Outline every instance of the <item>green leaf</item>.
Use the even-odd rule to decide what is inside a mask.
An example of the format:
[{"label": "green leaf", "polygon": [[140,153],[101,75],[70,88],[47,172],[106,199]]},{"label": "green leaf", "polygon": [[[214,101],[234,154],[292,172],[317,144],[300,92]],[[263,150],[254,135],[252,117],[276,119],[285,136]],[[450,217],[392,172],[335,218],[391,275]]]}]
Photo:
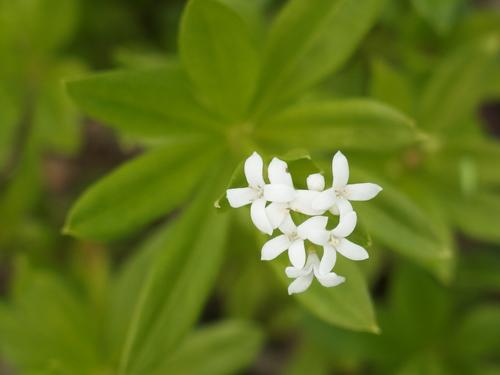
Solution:
[{"label": "green leaf", "polygon": [[182,19],[180,33],[180,55],[189,76],[202,95],[203,99],[211,108],[233,120],[240,120],[245,114],[255,88],[259,67],[258,55],[252,40],[247,26],[237,13],[227,6],[217,0],[191,0],[188,4]]},{"label": "green leaf", "polygon": [[198,329],[189,335],[179,346],[175,352],[167,358],[158,370],[152,373],[158,375],[168,373],[179,375],[210,375],[214,374],[221,375],[238,373],[251,363],[257,355],[262,342],[262,333],[255,325],[242,321],[227,321]]},{"label": "green leaf", "polygon": [[335,71],[349,58],[359,42],[374,23],[384,3],[384,0],[292,0],[287,3],[274,22],[271,29],[266,49],[258,106],[264,109],[271,104],[288,98],[308,88]]},{"label": "green leaf", "polygon": [[456,335],[452,341],[460,357],[470,360],[476,360],[492,358],[498,355],[498,349],[500,346],[500,305],[496,304],[490,304],[472,308],[463,318],[456,332]]},{"label": "green leaf", "polygon": [[217,119],[197,103],[185,74],[179,66],[172,64],[162,68],[128,71],[120,71],[96,74],[82,79],[71,81],[67,85],[69,93],[80,108],[91,116],[112,126],[125,134],[146,138],[161,139],[175,136],[212,131],[219,128],[220,124]]},{"label": "green leaf", "polygon": [[135,300],[132,317],[124,329],[127,333],[120,356],[119,367],[119,374],[140,374],[151,373],[164,359],[166,354],[173,351],[195,322],[209,294],[222,261],[228,221],[228,216],[219,214],[211,207],[215,192],[222,183],[220,175],[212,175],[206,182],[194,201],[179,219],[158,235],[147,275]]},{"label": "green leaf", "polygon": [[[420,125],[434,132],[453,131],[466,119],[474,114],[474,110],[487,91],[490,74],[493,68],[493,64],[498,54],[500,46],[500,40],[495,36],[490,36],[471,46],[466,47],[458,51],[449,58],[442,62],[428,83],[423,95],[418,118]],[[474,56],[473,60],[469,56]]]},{"label": "green leaf", "polygon": [[301,104],[287,109],[263,121],[262,125],[256,129],[256,138],[265,144],[275,148],[303,148],[318,151],[330,151],[336,149],[388,152],[410,145],[416,141],[417,133],[412,121],[403,114],[392,108],[374,101],[366,99],[348,99],[333,101]]},{"label": "green leaf", "polygon": [[[360,202],[354,205],[364,226],[374,239],[375,243],[380,243],[400,253],[426,267],[445,282],[449,277],[449,271],[446,265],[451,261],[453,256],[452,245],[449,238],[439,229],[439,225],[435,225],[433,217],[425,211],[405,194],[399,191],[388,183],[378,181],[384,190],[373,200],[369,202]],[[361,173],[363,177],[359,180],[375,182],[379,180]]]},{"label": "green leaf", "polygon": [[372,66],[371,97],[375,99],[392,106],[397,109],[407,114],[414,114],[414,100],[412,88],[406,77],[402,73],[392,66],[381,60],[376,60],[372,62]]},{"label": "green leaf", "polygon": [[449,33],[453,25],[463,9],[465,4],[465,0],[441,0],[438,2],[431,0],[412,0],[411,2],[416,11],[433,27],[436,32],[442,35]]},{"label": "green leaf", "polygon": [[486,192],[482,190],[481,194],[477,193],[470,196],[451,196],[450,201],[450,220],[454,222],[462,232],[474,238],[496,243],[500,243],[500,218],[498,213],[500,212],[500,194]]},{"label": "green leaf", "polygon": [[400,370],[395,373],[398,375],[419,375],[423,374],[430,375],[445,375],[450,373],[445,367],[442,362],[442,359],[435,353],[429,352],[419,354],[416,355],[407,362]]},{"label": "green leaf", "polygon": [[0,309],[0,344],[2,355],[22,373],[33,373],[51,370],[66,374],[74,374],[83,375],[91,373],[97,366],[100,360],[97,320],[95,315],[92,319],[92,311],[74,292],[65,286],[65,281],[49,274],[37,273],[29,278],[22,290],[10,304]]},{"label": "green leaf", "polygon": [[138,230],[151,221],[168,213],[190,196],[195,186],[210,167],[215,165],[221,151],[213,148],[204,143],[194,142],[179,142],[159,147],[125,164],[99,181],[82,195],[72,208],[66,222],[64,232],[81,237],[102,240],[111,240]]},{"label": "green leaf", "polygon": [[[319,318],[330,324],[356,331],[362,331],[374,333],[379,333],[379,328],[377,324],[373,306],[365,279],[359,267],[353,262],[340,257],[335,266],[335,272],[342,276],[346,277],[346,281],[341,285],[331,288],[322,287],[316,280],[306,292],[294,296],[306,309]],[[270,263],[279,279],[285,287],[292,281],[286,277],[285,270],[288,259],[283,257]]]}]

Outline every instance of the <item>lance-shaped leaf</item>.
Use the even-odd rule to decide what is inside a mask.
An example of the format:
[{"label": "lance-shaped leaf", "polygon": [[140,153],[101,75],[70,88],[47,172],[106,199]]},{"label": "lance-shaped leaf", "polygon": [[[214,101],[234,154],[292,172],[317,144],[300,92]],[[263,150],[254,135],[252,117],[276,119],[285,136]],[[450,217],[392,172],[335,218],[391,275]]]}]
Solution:
[{"label": "lance-shaped leaf", "polygon": [[[126,332],[119,358],[119,374],[141,374],[150,373],[164,360],[167,353],[173,351],[195,322],[211,289],[222,260],[228,220],[228,216],[218,214],[211,205],[217,190],[227,176],[218,169],[216,174],[212,173],[195,199],[179,219],[158,234],[152,245],[151,256],[147,271],[147,275],[142,284],[138,295],[133,295],[135,303],[130,319],[120,332]],[[145,263],[141,261],[137,265],[142,268]]]},{"label": "lance-shaped leaf", "polygon": [[238,373],[254,360],[262,343],[262,333],[256,325],[242,321],[227,321],[198,329],[187,336],[172,355],[168,356],[158,369],[151,374],[158,375],[168,373],[180,375],[209,375],[216,374],[221,375]]},{"label": "lance-shaped leaf", "polygon": [[[303,306],[313,314],[328,323],[344,328],[357,331],[362,331],[374,333],[379,333],[380,330],[377,323],[373,306],[368,289],[366,281],[358,265],[351,261],[339,256],[334,271],[338,274],[345,277],[346,281],[338,286],[330,288],[326,288],[321,285],[315,279],[308,290],[294,296]],[[288,260],[285,256],[272,261],[271,265],[275,271],[277,276],[284,286],[284,294],[286,291],[285,289],[291,281],[285,274],[285,269],[288,264]]]},{"label": "lance-shaped leaf", "polygon": [[69,93],[80,108],[90,116],[112,126],[125,134],[145,138],[161,139],[176,136],[210,131],[216,129],[220,126],[218,119],[204,109],[196,100],[183,70],[176,64],[170,64],[164,67],[141,70],[120,71],[96,74],[82,79],[71,81],[67,84]]},{"label": "lance-shaped leaf", "polygon": [[348,99],[341,100],[300,104],[287,109],[263,121],[262,125],[256,129],[256,138],[265,144],[274,147],[289,148],[293,147],[304,148],[319,151],[330,151],[334,149],[351,150],[376,151],[386,152],[407,146],[415,142],[418,135],[412,120],[393,108],[368,99]]},{"label": "lance-shaped leaf", "polygon": [[291,96],[303,90],[316,83],[339,68],[352,53],[361,39],[373,24],[383,5],[384,0],[292,0],[287,3],[274,22],[266,49],[258,106],[265,106]]},{"label": "lance-shaped leaf", "polygon": [[259,66],[257,51],[254,46],[247,26],[241,17],[229,7],[216,0],[191,0],[186,7],[181,24],[180,35],[180,55],[189,76],[199,91],[203,99],[211,108],[233,120],[238,120],[244,115],[255,88]]},{"label": "lance-shaped leaf", "polygon": [[452,131],[471,115],[488,88],[490,75],[493,70],[500,46],[499,41],[494,35],[468,47],[457,52],[440,65],[426,87],[420,107],[419,124],[427,129],[434,131]]},{"label": "lance-shaped leaf", "polygon": [[[387,182],[381,182],[377,179],[364,176],[362,180],[379,181],[384,190],[373,200],[369,202],[360,202],[355,205],[364,226],[377,243],[383,244],[391,249],[404,255],[427,268],[444,281],[448,280],[451,272],[450,265],[453,255],[453,249],[451,241],[446,231],[442,230],[440,221],[435,220],[433,215],[429,214],[402,192],[393,187]],[[364,173],[357,172],[363,177]]]},{"label": "lance-shaped leaf", "polygon": [[194,188],[208,168],[212,165],[220,154],[220,150],[215,149],[204,143],[196,142],[181,142],[159,147],[125,164],[93,185],[80,197],[71,210],[64,229],[65,232],[80,237],[101,240],[111,240],[138,230],[151,221],[168,213],[190,196]]}]

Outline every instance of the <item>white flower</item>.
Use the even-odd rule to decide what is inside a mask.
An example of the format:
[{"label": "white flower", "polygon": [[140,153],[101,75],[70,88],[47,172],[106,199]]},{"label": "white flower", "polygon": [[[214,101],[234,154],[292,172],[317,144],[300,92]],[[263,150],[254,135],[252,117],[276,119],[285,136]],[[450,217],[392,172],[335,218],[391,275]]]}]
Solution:
[{"label": "white flower", "polygon": [[[295,191],[291,175],[288,171],[287,163],[277,158],[273,158],[268,167],[268,175],[271,185],[284,185],[289,187]],[[289,214],[290,208],[290,201],[284,202],[279,202],[275,201],[266,207],[266,212],[273,229],[278,228]]]},{"label": "white flower", "polygon": [[355,228],[357,220],[357,214],[352,210],[351,212],[340,215],[339,225],[331,231],[325,230],[313,230],[309,235],[309,240],[315,244],[323,246],[324,251],[320,266],[319,265],[321,271],[331,270],[334,266],[336,261],[336,253],[338,252],[346,258],[357,261],[367,259],[369,256],[367,252],[363,247],[352,242],[345,238],[351,234]]},{"label": "white flower", "polygon": [[255,152],[245,161],[244,168],[245,176],[249,186],[245,188],[236,188],[227,190],[226,195],[230,205],[235,208],[241,207],[251,203],[251,218],[256,227],[261,231],[270,235],[274,231],[265,209],[267,201],[282,203],[290,202],[294,197],[295,193],[294,189],[285,183],[281,183],[265,184],[263,176],[263,161],[259,154]]},{"label": "white flower", "polygon": [[324,216],[315,216],[307,220],[298,226],[295,225],[289,214],[279,227],[283,234],[276,237],[266,242],[262,249],[261,260],[270,260],[274,259],[282,253],[287,250],[290,261],[293,266],[299,269],[304,267],[306,259],[306,253],[304,241],[308,239],[311,234],[324,231],[328,222],[328,218]]},{"label": "white flower", "polygon": [[339,150],[335,155],[332,161],[333,183],[332,187],[318,194],[312,203],[312,208],[319,210],[329,210],[335,214],[352,212],[352,207],[349,201],[365,201],[374,198],[382,189],[379,185],[372,183],[366,183],[348,184],[349,174],[349,166],[346,158]]},{"label": "white flower", "polygon": [[334,287],[344,282],[345,278],[336,274],[336,273],[322,269],[318,256],[312,251],[308,256],[307,261],[303,268],[291,267],[287,267],[286,270],[287,277],[296,279],[290,283],[288,290],[289,295],[303,292],[308,289],[312,282],[315,276],[320,283],[320,284],[326,287]]}]

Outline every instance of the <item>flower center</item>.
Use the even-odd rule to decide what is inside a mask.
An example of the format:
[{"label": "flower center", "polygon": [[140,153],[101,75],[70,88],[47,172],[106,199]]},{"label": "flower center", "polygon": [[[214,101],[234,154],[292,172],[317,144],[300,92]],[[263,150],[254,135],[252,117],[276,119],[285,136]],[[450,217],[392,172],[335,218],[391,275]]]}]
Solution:
[{"label": "flower center", "polygon": [[296,240],[300,239],[297,232],[295,231],[293,232],[291,232],[288,236],[288,237],[291,243],[292,242]]},{"label": "flower center", "polygon": [[332,235],[331,236],[329,240],[329,242],[333,247],[337,247],[340,243],[340,239]]}]

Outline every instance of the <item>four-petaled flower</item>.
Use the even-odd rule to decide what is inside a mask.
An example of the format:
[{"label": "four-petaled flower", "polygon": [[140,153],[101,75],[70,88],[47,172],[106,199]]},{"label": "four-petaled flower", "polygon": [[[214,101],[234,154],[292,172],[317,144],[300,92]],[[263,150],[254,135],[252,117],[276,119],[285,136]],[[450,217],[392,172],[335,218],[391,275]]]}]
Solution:
[{"label": "four-petaled flower", "polygon": [[352,207],[349,201],[365,201],[374,198],[382,189],[379,185],[372,183],[364,183],[348,184],[349,176],[349,166],[346,158],[339,150],[334,156],[332,161],[333,187],[323,191],[313,200],[312,205],[313,209],[322,210],[329,210],[336,215],[352,211]]},{"label": "four-petaled flower", "polygon": [[[368,200],[376,196],[383,189],[378,185],[371,183],[347,184],[349,177],[349,168],[347,160],[341,152],[337,152],[332,160],[333,187],[325,190],[325,181],[323,175],[319,173],[308,175],[306,183],[308,189],[295,189],[293,181],[286,162],[274,157],[268,167],[267,173],[270,183],[265,182],[263,174],[263,159],[255,152],[244,162],[244,172],[249,187],[227,189],[226,197],[232,208],[251,204],[251,218],[256,227],[270,236],[275,228],[279,228],[281,234],[271,239],[264,244],[261,255],[261,260],[272,260],[287,250],[291,266],[286,268],[286,275],[294,280],[290,283],[288,293],[293,294],[303,292],[309,287],[315,277],[325,287],[337,286],[346,280],[332,271],[336,262],[337,252],[350,260],[363,260],[368,258],[368,254],[364,248],[345,238],[352,234],[357,224],[357,215],[353,210],[349,200]],[[332,230],[327,230],[328,216],[321,216],[328,211],[335,215],[340,215],[338,225]],[[315,251],[309,251],[307,256],[306,241],[324,248],[321,261]],[[292,218],[292,211],[311,217],[297,226]]]}]

